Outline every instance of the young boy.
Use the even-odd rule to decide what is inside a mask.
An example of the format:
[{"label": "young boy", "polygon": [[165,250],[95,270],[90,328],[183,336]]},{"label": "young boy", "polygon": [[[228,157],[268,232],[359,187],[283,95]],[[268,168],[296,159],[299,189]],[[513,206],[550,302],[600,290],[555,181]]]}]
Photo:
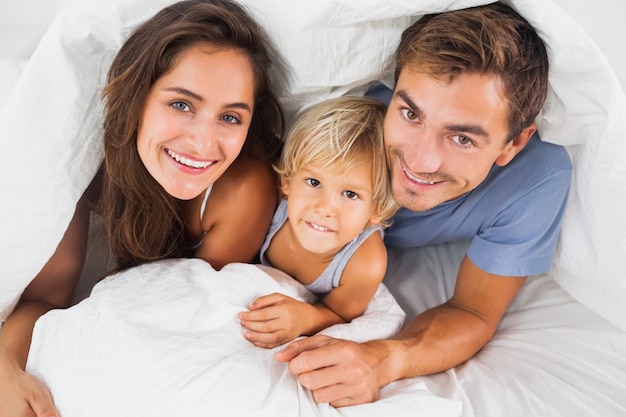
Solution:
[{"label": "young boy", "polygon": [[283,344],[301,335],[311,335],[331,325],[350,321],[364,312],[382,280],[386,271],[387,255],[383,240],[382,231],[397,208],[391,192],[382,136],[385,106],[374,99],[357,97],[344,97],[325,101],[310,108],[296,121],[286,141],[281,158],[276,170],[280,176],[280,187],[283,194],[261,252],[261,262],[286,272],[320,297],[316,304],[308,304],[278,293],[260,297],[249,306],[249,311],[240,313],[241,324],[246,328],[245,337],[259,347],[270,348]]}]

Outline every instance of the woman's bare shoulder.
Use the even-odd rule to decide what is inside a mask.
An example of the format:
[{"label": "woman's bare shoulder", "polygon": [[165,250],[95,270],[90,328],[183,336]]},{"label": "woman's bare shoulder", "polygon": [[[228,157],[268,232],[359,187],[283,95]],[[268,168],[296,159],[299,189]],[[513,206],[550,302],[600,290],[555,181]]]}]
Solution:
[{"label": "woman's bare shoulder", "polygon": [[277,177],[270,163],[267,161],[245,155],[247,156],[240,156],[218,180],[214,185],[212,193],[219,193],[224,192],[233,193],[248,192],[260,193],[266,195],[278,186]]}]

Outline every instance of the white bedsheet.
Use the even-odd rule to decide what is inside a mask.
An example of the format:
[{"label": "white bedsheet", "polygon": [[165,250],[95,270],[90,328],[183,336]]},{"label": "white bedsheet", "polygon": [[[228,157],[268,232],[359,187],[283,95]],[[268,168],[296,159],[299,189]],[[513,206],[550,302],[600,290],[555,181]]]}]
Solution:
[{"label": "white bedsheet", "polygon": [[[460,402],[432,396],[421,381],[404,381],[390,385],[383,393],[382,400],[374,404],[336,410],[327,404],[316,404],[310,392],[302,388],[284,364],[273,360],[274,350],[259,349],[246,341],[236,315],[259,296],[275,292],[281,292],[301,300],[312,301],[312,296],[299,283],[276,270],[243,264],[232,264],[217,272],[201,259],[164,261],[132,269],[108,278],[97,285],[89,298],[70,309],[46,314],[36,325],[27,370],[41,378],[51,389],[56,403],[63,417],[127,416],[132,417],[208,416],[219,412],[234,416],[402,416],[451,417],[460,415]],[[386,288],[382,285],[364,315],[347,324],[337,325],[325,330],[326,334],[360,341],[390,336],[402,326],[404,314]]]},{"label": "white bedsheet", "polygon": [[[572,298],[550,277],[544,274],[530,277],[506,313],[494,338],[474,357],[465,364],[443,373],[416,379],[425,383],[431,392],[442,397],[463,401],[462,417],[626,417],[626,334]],[[405,251],[390,250],[390,266],[385,282],[407,314],[408,318],[427,308],[440,304],[452,295],[456,273],[468,243],[461,242],[450,244],[418,248]]]}]

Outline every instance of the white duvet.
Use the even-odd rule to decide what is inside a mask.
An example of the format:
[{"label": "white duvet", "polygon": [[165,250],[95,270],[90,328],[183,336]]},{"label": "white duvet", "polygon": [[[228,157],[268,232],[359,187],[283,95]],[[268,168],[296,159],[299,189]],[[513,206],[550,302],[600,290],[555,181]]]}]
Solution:
[{"label": "white duvet", "polygon": [[[50,388],[62,417],[92,417],[103,416],[152,417],[229,415],[236,416],[382,416],[443,417],[460,415],[460,402],[434,396],[417,380],[394,383],[383,391],[381,401],[373,404],[337,409],[325,404],[316,404],[310,392],[302,388],[284,364],[273,360],[274,351],[255,347],[243,338],[237,314],[259,296],[275,292],[281,292],[304,301],[312,301],[312,295],[297,282],[277,270],[245,264],[232,264],[217,272],[201,259],[164,261],[135,268],[110,277],[97,284],[91,296],[69,310],[48,312],[36,325],[27,370],[40,377]],[[360,341],[391,336],[402,326],[405,315],[386,288],[382,285],[364,315],[348,324],[337,325],[327,329],[326,334]]]}]

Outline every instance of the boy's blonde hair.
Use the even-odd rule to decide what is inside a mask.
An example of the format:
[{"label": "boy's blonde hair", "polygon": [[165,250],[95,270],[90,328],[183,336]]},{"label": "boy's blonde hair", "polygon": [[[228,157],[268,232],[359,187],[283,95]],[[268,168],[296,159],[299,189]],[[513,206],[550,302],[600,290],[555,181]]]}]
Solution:
[{"label": "boy's blonde hair", "polygon": [[342,97],[324,101],[309,108],[298,118],[288,134],[279,163],[274,167],[278,173],[289,180],[297,170],[312,164],[323,169],[333,164],[333,168],[340,167],[345,173],[355,166],[365,162],[370,164],[373,188],[373,199],[376,205],[373,215],[381,218],[380,226],[387,227],[390,223],[390,219],[399,207],[392,196],[390,176],[387,166],[383,141],[383,122],[386,109],[382,103],[374,99],[362,97]]}]

